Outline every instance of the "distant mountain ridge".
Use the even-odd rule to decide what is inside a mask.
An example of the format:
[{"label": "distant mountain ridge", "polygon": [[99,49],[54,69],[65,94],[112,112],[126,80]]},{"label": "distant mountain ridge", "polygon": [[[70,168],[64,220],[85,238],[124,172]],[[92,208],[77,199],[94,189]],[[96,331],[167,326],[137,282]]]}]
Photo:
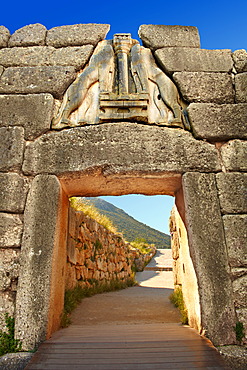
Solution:
[{"label": "distant mountain ridge", "polygon": [[85,198],[90,201],[99,211],[101,213],[107,216],[113,223],[117,227],[118,231],[122,233],[125,239],[130,242],[138,238],[145,238],[149,244],[154,244],[158,248],[170,248],[170,236],[164,233],[154,229],[147,225],[138,221],[123,210],[104,200],[100,198],[94,197]]}]

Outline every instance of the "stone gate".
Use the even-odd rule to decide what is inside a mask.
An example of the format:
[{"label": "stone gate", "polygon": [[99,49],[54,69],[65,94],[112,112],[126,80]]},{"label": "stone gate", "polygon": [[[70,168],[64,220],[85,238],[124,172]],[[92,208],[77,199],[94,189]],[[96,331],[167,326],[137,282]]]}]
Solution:
[{"label": "stone gate", "polygon": [[103,41],[109,29],[108,25],[92,24],[56,27],[48,30],[38,23],[21,28],[11,35],[5,27],[0,26],[0,172],[0,187],[1,305],[4,311],[16,316],[16,336],[22,340],[24,349],[32,349],[59,327],[60,317],[63,308],[68,208],[68,196],[93,196],[138,193],[150,195],[165,194],[174,196],[181,218],[187,229],[190,253],[197,277],[202,327],[214,344],[230,344],[236,341],[234,328],[237,321],[247,324],[246,290],[247,270],[246,254],[247,206],[246,190],[247,182],[246,168],[247,72],[247,51],[213,50],[200,49],[199,33],[195,27],[181,26],[142,25],[139,32],[143,47],[128,34],[117,34],[113,40]]}]

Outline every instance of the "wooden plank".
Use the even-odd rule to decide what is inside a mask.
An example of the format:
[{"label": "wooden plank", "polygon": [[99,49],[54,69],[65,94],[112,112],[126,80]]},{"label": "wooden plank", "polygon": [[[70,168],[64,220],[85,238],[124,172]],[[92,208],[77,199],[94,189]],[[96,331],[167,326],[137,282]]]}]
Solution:
[{"label": "wooden plank", "polygon": [[164,348],[178,347],[183,346],[187,348],[193,348],[197,347],[202,348],[205,346],[209,347],[208,343],[203,341],[194,340],[189,342],[180,340],[174,341],[171,342],[167,340],[168,341],[156,341],[148,342],[150,341],[122,342],[76,342],[76,341],[71,343],[67,342],[49,342],[51,343],[46,342],[41,345],[40,348],[50,346],[58,347],[59,346],[65,348],[134,348],[148,348],[150,347],[155,348],[159,347]]},{"label": "wooden plank", "polygon": [[[130,360],[134,359],[134,361],[145,362],[147,358],[148,360],[156,358],[154,362],[159,362],[165,360],[169,362],[182,362],[190,360],[191,362],[191,358],[196,361],[207,361],[210,353],[198,353],[184,352],[179,356],[175,353],[146,353],[134,353],[136,354],[125,352],[127,353],[111,353],[105,352],[100,354],[95,351],[93,354],[87,355],[76,353],[78,354],[69,355],[66,353],[60,353],[56,354],[52,353],[49,354],[45,353],[41,353],[38,357],[39,361],[46,362],[56,362],[61,363],[73,360],[74,361],[78,361],[87,362],[91,363],[95,361],[104,363],[104,361],[116,359],[123,363]],[[217,360],[217,357],[214,353],[210,354],[210,360],[214,359]]]},{"label": "wooden plank", "polygon": [[183,363],[173,364],[169,363],[155,364],[151,363],[143,364],[120,364],[94,365],[90,365],[90,369],[89,369],[88,365],[78,365],[72,364],[69,366],[65,364],[59,365],[53,364],[45,366],[41,364],[34,364],[25,368],[25,370],[72,370],[70,369],[76,370],[163,370],[170,369],[168,370],[183,369],[198,369],[217,370],[221,370],[225,368],[221,366],[216,366],[212,363],[208,363],[206,367],[199,362],[192,362],[190,363]]},{"label": "wooden plank", "polygon": [[[91,356],[91,354],[98,353],[98,354],[106,352],[110,354],[119,353],[117,354],[126,353],[138,354],[149,353],[155,354],[158,353],[166,353],[168,352],[172,354],[176,354],[177,356],[181,356],[185,353],[188,353],[188,347],[168,348],[159,347],[157,348],[127,348],[129,349],[123,348],[109,348],[105,349],[99,348],[87,348],[89,349],[82,348],[78,348],[74,349],[70,348],[63,348],[65,347],[59,348],[53,347],[51,348],[47,348],[43,350],[43,353],[48,353],[46,354],[52,353],[56,354],[57,353],[65,353],[68,355],[78,354],[78,353]],[[193,348],[193,353],[203,353],[208,354],[212,353],[210,348]]]}]

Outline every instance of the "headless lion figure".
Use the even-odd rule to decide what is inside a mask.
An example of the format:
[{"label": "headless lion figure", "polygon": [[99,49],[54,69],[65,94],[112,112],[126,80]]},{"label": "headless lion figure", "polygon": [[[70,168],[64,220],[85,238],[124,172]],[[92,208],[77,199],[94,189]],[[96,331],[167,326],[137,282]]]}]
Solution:
[{"label": "headless lion figure", "polygon": [[[182,117],[182,110],[185,106],[180,100],[178,91],[175,85],[169,77],[157,67],[151,52],[149,49],[140,46],[134,39],[130,54],[130,66],[136,87],[137,93],[144,92],[150,95],[149,110],[157,112],[154,118],[149,119],[149,123],[169,124],[167,126],[176,126],[189,129],[189,123]],[[88,66],[84,70],[71,85],[67,90],[57,116],[53,119],[52,127],[55,129],[77,126],[87,123],[93,124],[99,122],[98,113],[97,109],[94,110],[89,122],[81,117],[78,122],[74,123],[70,120],[70,115],[81,106],[87,96],[90,89],[95,83],[99,82],[99,89],[98,94],[101,92],[112,92],[114,80],[115,66],[115,55],[111,40],[105,40],[98,44]],[[164,104],[170,109],[173,114],[168,123],[162,116],[162,107],[164,111]],[[149,81],[156,85],[156,90],[155,99],[151,97]],[[97,105],[99,106],[99,96],[97,96],[98,101]]]},{"label": "headless lion figure", "polygon": [[[146,48],[142,47],[138,44],[137,44],[132,47],[131,52],[131,67],[136,86],[140,86],[144,90],[149,90],[148,84],[148,80],[152,81],[157,87],[159,92],[158,99],[162,99],[166,105],[172,112],[174,117],[169,121],[169,125],[179,126],[183,128],[182,112],[181,107],[182,105],[176,85],[172,81],[161,69],[157,67],[154,59],[150,50]],[[156,119],[161,123],[164,123],[161,117]],[[185,104],[183,104],[183,108],[185,108]]]},{"label": "headless lion figure", "polygon": [[[70,126],[74,126],[69,119],[69,117],[84,101],[91,86],[98,82],[100,83],[100,87],[102,91],[107,91],[112,84],[109,78],[113,80],[114,53],[110,41],[102,41],[97,46],[88,66],[82,73],[80,73],[76,79],[67,90],[64,96],[63,101],[58,113],[57,117],[54,118],[52,125],[54,129],[59,129]],[[109,77],[105,78],[105,76]]]}]

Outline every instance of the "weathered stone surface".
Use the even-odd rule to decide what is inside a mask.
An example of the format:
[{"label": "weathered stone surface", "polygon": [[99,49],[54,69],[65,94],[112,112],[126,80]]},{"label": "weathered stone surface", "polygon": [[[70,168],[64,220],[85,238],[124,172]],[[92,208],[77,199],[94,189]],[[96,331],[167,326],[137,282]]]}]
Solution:
[{"label": "weathered stone surface", "polygon": [[0,173],[0,211],[8,212],[21,213],[24,209],[26,192],[24,186],[24,179],[16,173]]},{"label": "weathered stone surface", "polygon": [[225,346],[219,347],[217,348],[222,356],[228,369],[241,370],[245,370],[246,368],[246,364],[247,350],[245,346],[241,345],[228,345],[230,346]]},{"label": "weathered stone surface", "polygon": [[57,98],[59,98],[76,77],[75,70],[74,66],[69,66],[65,67],[61,66],[42,66],[38,67],[11,67],[6,69],[3,73],[1,77],[0,84],[0,93],[12,93],[16,94],[29,93],[49,93],[53,94]]},{"label": "weathered stone surface", "polygon": [[15,308],[15,298],[16,294],[15,292],[7,291],[3,291],[5,292],[0,292],[0,328],[5,330],[6,329],[5,322],[5,313],[7,313],[11,316],[13,317],[14,316]]},{"label": "weathered stone surface", "polygon": [[190,254],[187,232],[185,225],[175,205],[172,209],[170,217],[170,223],[175,224],[175,229],[172,233],[172,239],[171,246],[172,250],[173,258],[175,257],[175,263],[176,269],[173,269],[173,273],[174,279],[175,284],[179,284],[182,289],[183,297],[184,301],[188,314],[188,322],[190,326],[194,328],[200,332],[202,329],[201,323],[200,302],[198,290],[198,285],[197,278]]},{"label": "weathered stone surface", "polygon": [[247,282],[247,275],[245,275],[243,276],[238,278],[233,281],[233,287],[235,306],[238,308],[246,308]]},{"label": "weathered stone surface", "polygon": [[[54,256],[54,245],[57,234],[56,229],[58,225],[60,194],[60,184],[55,176],[39,175],[33,181],[27,199],[24,215],[24,230],[22,242],[20,269],[20,274],[18,284],[16,314],[16,336],[22,340],[24,349],[30,348],[34,348],[38,343],[46,338],[50,305],[50,296],[52,273],[52,263]],[[56,256],[56,263],[60,257]],[[60,285],[63,285],[62,281],[58,281]]]},{"label": "weathered stone surface", "polygon": [[247,73],[241,73],[235,76],[236,101],[238,103],[247,103]]},{"label": "weathered stone surface", "polygon": [[[238,308],[236,311],[238,319],[238,321],[242,322],[244,326],[245,336],[246,339],[247,337],[247,308]],[[245,357],[246,359],[247,354],[247,350],[246,349]]]},{"label": "weathered stone surface", "polygon": [[189,105],[188,110],[189,117],[193,132],[196,138],[202,139],[206,139],[214,141],[221,141],[236,138],[247,138],[246,124],[247,122],[247,104],[221,104],[199,103],[193,103]]},{"label": "weathered stone surface", "polygon": [[83,68],[83,67],[88,60],[93,50],[93,45],[84,45],[86,46],[69,47],[56,49],[56,48],[49,46],[42,46],[24,47],[22,48],[16,47],[5,49],[0,50],[0,65],[7,67],[37,66],[73,66],[77,69]]},{"label": "weathered stone surface", "polygon": [[160,25],[141,25],[139,29],[139,36],[143,42],[144,46],[148,47],[152,49],[156,49],[166,47],[181,47],[200,48],[200,40],[197,27],[188,26],[182,26]]},{"label": "weathered stone surface", "polygon": [[44,45],[45,43],[45,39],[47,30],[45,26],[41,24],[37,23],[38,24],[31,24],[23,27],[15,31],[11,36],[8,43],[9,47],[20,46],[25,46]]},{"label": "weathered stone surface", "polygon": [[4,70],[4,67],[2,66],[0,66],[0,78]]},{"label": "weathered stone surface", "polygon": [[247,274],[247,268],[245,267],[231,267],[231,274],[230,272],[232,280],[236,279],[243,276]]},{"label": "weathered stone surface", "polygon": [[234,66],[237,72],[247,72],[247,51],[244,49],[239,49],[241,50],[237,50],[232,53],[232,57],[234,62]]},{"label": "weathered stone surface", "polygon": [[14,249],[0,249],[0,291],[9,290],[16,291],[17,285],[17,280],[19,273],[19,258],[20,250]]},{"label": "weathered stone surface", "polygon": [[24,126],[24,131],[25,139],[28,140],[33,139],[45,132],[49,130],[53,113],[54,107],[54,98],[49,94],[32,94],[28,95],[0,95],[0,126]]},{"label": "weathered stone surface", "polygon": [[0,358],[0,367],[5,370],[12,370],[10,369],[20,370],[24,369],[27,365],[28,363],[31,359],[34,354],[35,353],[25,352],[19,352],[15,353],[9,353],[5,355]]},{"label": "weathered stone surface", "polygon": [[217,181],[217,185],[219,192],[220,202],[222,213],[226,214],[247,213],[247,173],[235,173],[220,173],[216,175]]},{"label": "weathered stone surface", "polygon": [[0,26],[0,48],[5,47],[8,45],[8,41],[10,36],[10,32],[9,31],[6,27],[2,26]]},{"label": "weathered stone surface", "polygon": [[[190,170],[194,171],[199,170],[206,172],[216,171],[219,167],[216,150],[214,146],[205,142],[195,140],[190,133],[182,130],[176,130],[164,127],[145,126],[133,123],[115,123],[101,125],[80,127],[66,130],[56,133],[48,133],[44,135],[28,145],[25,155],[25,162],[23,168],[24,172],[29,174],[44,173],[61,174],[65,172],[71,172],[80,171],[101,166],[107,166],[109,172],[117,173],[123,171],[151,171],[184,172]],[[148,161],[143,161],[143,157],[148,159]]]},{"label": "weathered stone surface", "polygon": [[24,143],[24,129],[21,127],[0,127],[0,135],[1,139],[0,144],[0,159],[1,157],[0,166],[0,170],[4,171],[13,169],[17,169],[21,167],[23,159]]},{"label": "weathered stone surface", "polygon": [[218,73],[196,72],[176,72],[173,76],[176,83],[184,99],[189,102],[211,102],[216,104],[229,103],[234,103],[234,93],[231,76],[226,73]]},{"label": "weathered stone surface", "polygon": [[19,247],[21,243],[21,239],[23,228],[23,224],[21,219],[19,215],[16,215],[4,213],[0,213],[0,247]]},{"label": "weathered stone surface", "polygon": [[234,330],[235,322],[235,315],[232,291],[226,248],[224,240],[224,233],[217,191],[215,176],[214,174],[191,173],[186,173],[183,177],[183,184],[185,207],[185,211],[191,256],[197,276],[201,307],[202,326],[206,329],[206,333],[215,345],[235,343],[235,334]]},{"label": "weathered stone surface", "polygon": [[164,71],[169,74],[175,72],[185,71],[194,72],[228,72],[232,69],[233,63],[231,56],[231,50],[211,50],[192,48],[188,48],[176,47],[170,48],[166,47],[168,48],[163,48],[156,51],[155,55]]},{"label": "weathered stone surface", "polygon": [[56,47],[71,46],[77,46],[90,44],[95,46],[97,43],[105,38],[110,28],[110,26],[106,24],[77,24],[75,25],[68,25],[57,27],[50,29],[47,33],[46,44],[52,46]]},{"label": "weathered stone surface", "polygon": [[[132,247],[119,235],[112,232],[82,212],[75,211],[71,206],[69,212],[68,235],[67,257],[66,272],[66,289],[72,289],[78,284],[87,286],[104,283],[107,279],[109,281],[117,279],[124,281],[131,278],[133,265],[137,268],[141,264],[141,272],[146,262],[147,264],[155,253],[156,249],[154,246],[149,254],[142,254],[139,250]],[[77,205],[82,204],[78,201]],[[98,282],[92,281],[92,278]]]},{"label": "weathered stone surface", "polygon": [[229,262],[232,267],[236,267],[247,266],[247,242],[246,244],[247,236],[247,215],[225,215],[223,218],[225,232],[226,242],[228,253]]},{"label": "weathered stone surface", "polygon": [[247,171],[247,142],[243,140],[231,140],[225,144],[220,148],[221,154],[222,159],[224,167],[229,171]]}]

